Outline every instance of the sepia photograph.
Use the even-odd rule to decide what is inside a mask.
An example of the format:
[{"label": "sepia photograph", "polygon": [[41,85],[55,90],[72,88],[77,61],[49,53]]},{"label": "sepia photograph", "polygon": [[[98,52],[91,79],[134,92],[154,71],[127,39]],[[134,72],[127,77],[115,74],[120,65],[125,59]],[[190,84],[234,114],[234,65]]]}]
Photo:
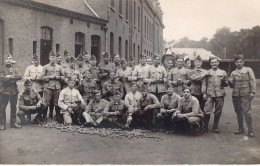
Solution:
[{"label": "sepia photograph", "polygon": [[18,165],[202,165],[260,164],[260,15],[260,0],[220,0],[216,1],[202,0],[0,0],[0,164]]}]

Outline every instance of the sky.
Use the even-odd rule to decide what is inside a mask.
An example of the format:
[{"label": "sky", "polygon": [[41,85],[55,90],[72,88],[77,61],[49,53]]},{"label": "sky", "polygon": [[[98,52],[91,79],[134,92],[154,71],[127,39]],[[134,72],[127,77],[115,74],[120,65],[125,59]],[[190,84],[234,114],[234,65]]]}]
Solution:
[{"label": "sky", "polygon": [[165,26],[164,33],[164,37],[167,42],[180,39],[184,37],[195,40],[199,40],[204,37],[211,38],[215,33],[217,29],[225,26],[231,28],[231,31],[238,31],[242,28],[251,28],[257,25],[260,25],[260,0],[159,0],[164,14],[163,17],[163,22]]}]

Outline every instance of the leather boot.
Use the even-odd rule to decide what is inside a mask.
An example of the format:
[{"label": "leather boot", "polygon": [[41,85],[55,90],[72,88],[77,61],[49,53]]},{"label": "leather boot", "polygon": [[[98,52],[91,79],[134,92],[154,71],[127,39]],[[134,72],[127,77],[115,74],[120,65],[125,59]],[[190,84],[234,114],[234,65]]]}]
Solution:
[{"label": "leather boot", "polygon": [[19,125],[15,122],[9,126],[12,128],[14,128],[19,129],[23,127]]},{"label": "leather boot", "polygon": [[244,128],[243,127],[243,113],[241,112],[237,112],[237,116],[238,124],[239,128],[237,132],[236,130],[234,133],[236,135],[244,134],[245,132]]},{"label": "leather boot", "polygon": [[21,125],[26,125],[30,123],[25,119],[25,115],[18,115],[20,114],[16,115],[19,117],[21,121]]},{"label": "leather boot", "polygon": [[254,138],[255,137],[252,126],[252,120],[251,116],[245,116],[245,118],[248,128],[248,135],[250,138]]},{"label": "leather boot", "polygon": [[215,114],[214,117],[213,131],[215,133],[220,133],[219,129],[218,128],[219,121],[221,116],[221,114]]},{"label": "leather boot", "polygon": [[0,130],[5,130],[6,129],[6,125],[1,124],[0,126]]},{"label": "leather boot", "polygon": [[210,114],[204,114],[204,124],[202,132],[205,133],[209,132],[208,131],[208,126],[210,118]]}]

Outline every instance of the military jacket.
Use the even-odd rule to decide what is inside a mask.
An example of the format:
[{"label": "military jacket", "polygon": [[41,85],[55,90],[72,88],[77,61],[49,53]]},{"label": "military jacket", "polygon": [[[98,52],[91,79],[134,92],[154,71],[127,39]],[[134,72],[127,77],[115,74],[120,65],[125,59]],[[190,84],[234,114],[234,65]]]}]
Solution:
[{"label": "military jacket", "polygon": [[80,103],[85,103],[81,95],[78,90],[74,88],[72,89],[71,89],[68,87],[64,89],[60,92],[58,103],[58,105],[61,109],[65,110],[69,109],[67,108],[71,106],[73,107],[76,103],[76,101],[80,100],[82,102]]},{"label": "military jacket", "polygon": [[223,81],[223,78],[227,77],[227,73],[223,70],[218,69],[216,70],[210,69],[206,74],[202,84],[202,91],[203,95],[205,93],[211,97],[221,97],[226,95],[225,92],[224,85],[222,79]]},{"label": "military jacket", "polygon": [[[59,83],[63,80],[64,80],[63,72],[61,66],[56,64],[52,65],[50,64],[48,64],[44,66],[40,78],[44,80],[45,81],[44,86],[44,88],[53,89],[61,89],[61,83]],[[57,76],[61,77],[59,79],[53,78],[50,77],[54,77],[52,76]]]},{"label": "military jacket", "polygon": [[92,96],[94,94],[94,90],[97,89],[96,84],[97,83],[93,80],[89,80],[85,79],[82,81],[82,89],[81,87],[82,96]]},{"label": "military jacket", "polygon": [[191,81],[191,87],[190,85],[191,90],[191,94],[194,95],[200,95],[202,94],[201,91],[202,84],[204,76],[206,75],[207,71],[203,69],[199,69],[193,68],[195,69],[191,70],[190,69],[189,78]]},{"label": "military jacket", "polygon": [[243,68],[239,70],[237,69],[231,73],[230,80],[231,84],[233,84],[233,91],[232,95],[235,96],[249,96],[251,92],[252,93],[256,93],[256,81],[254,73],[252,69],[248,67],[243,67]]},{"label": "military jacket", "polygon": [[118,103],[117,103],[113,100],[107,104],[104,110],[104,112],[115,112],[119,114],[117,115],[122,115],[126,113],[127,113],[127,112],[129,108],[129,106],[122,100]]},{"label": "military jacket", "polygon": [[197,98],[193,96],[191,96],[187,101],[183,96],[180,100],[178,106],[178,111],[182,112],[181,113],[181,114],[185,114],[189,117],[195,117],[199,115],[200,114],[202,114],[202,112],[200,108],[199,102]]},{"label": "military jacket", "polygon": [[70,62],[67,62],[65,61],[60,63],[62,64],[60,65],[62,68],[63,69],[69,68],[70,66]]},{"label": "military jacket", "polygon": [[122,82],[124,87],[126,91],[126,93],[130,92],[130,85],[132,73],[133,71],[131,67],[127,66],[125,70],[122,69],[122,68],[118,70],[117,71],[116,75],[118,76],[120,81]]},{"label": "military jacket", "polygon": [[18,107],[20,110],[24,110],[27,109],[28,106],[36,106],[39,101],[41,98],[39,94],[36,90],[32,89],[30,93],[26,92],[27,91],[21,92],[23,93],[19,96]]},{"label": "military jacket", "polygon": [[161,105],[157,97],[154,95],[150,93],[148,93],[146,97],[141,96],[143,97],[138,101],[138,107],[141,111],[142,110],[147,106],[149,105],[150,107],[150,109],[161,108]]},{"label": "military jacket", "polygon": [[[19,93],[17,85],[17,80],[21,80],[22,78],[19,73],[18,69],[17,69],[13,67],[2,66],[0,69],[0,94],[13,95],[15,95]],[[11,78],[6,78],[7,74],[8,75],[14,76]],[[0,104],[2,104],[1,102]]]},{"label": "military jacket", "polygon": [[103,83],[109,79],[109,75],[110,71],[115,70],[115,64],[111,62],[110,62],[107,64],[106,64],[102,62],[103,63],[101,63],[98,65],[99,73],[100,78],[102,82],[101,84],[103,85]]},{"label": "military jacket", "polygon": [[94,66],[92,66],[91,65],[90,70],[92,76],[90,76],[94,79],[99,80],[100,79],[99,76],[99,71],[98,67]]},{"label": "military jacket", "polygon": [[159,93],[165,92],[165,84],[167,81],[167,73],[164,67],[160,65],[157,67],[153,66],[155,65],[150,65],[150,68],[149,66],[148,70],[145,75],[145,82],[148,82],[149,84],[149,88],[148,86],[149,92],[153,92],[156,93],[156,91]]},{"label": "military jacket", "polygon": [[137,81],[142,80],[143,80],[147,74],[146,73],[148,72],[149,66],[147,65],[142,65],[140,64],[136,66],[135,67],[132,74],[134,80],[139,80]]},{"label": "military jacket", "polygon": [[[113,82],[110,80],[109,80],[105,82],[103,86],[102,93],[103,97],[108,100],[109,100],[109,97],[113,96],[115,91],[117,90],[121,92],[122,95],[123,93],[123,86],[121,82],[116,80]],[[108,87],[110,86],[111,87],[111,91],[109,91]]]},{"label": "military jacket", "polygon": [[134,93],[130,91],[130,92],[127,93],[125,97],[125,100],[124,100],[127,105],[130,106],[130,105],[136,108],[138,107],[138,103],[141,99],[142,98],[142,94],[138,91],[137,90],[135,94],[132,94]]},{"label": "military jacket", "polygon": [[161,109],[168,110],[172,109],[176,109],[178,108],[178,104],[181,98],[180,96],[174,93],[173,92],[172,96],[168,96],[167,94],[163,95],[161,99],[161,107],[162,105]]},{"label": "military jacket", "polygon": [[79,81],[76,83],[81,83],[82,79],[81,73],[79,71],[75,69],[70,68],[66,68],[64,71],[64,77],[65,77],[64,79],[65,83],[69,84],[68,83],[68,79],[70,78],[74,80],[75,80]]},{"label": "military jacket", "polygon": [[33,88],[39,92],[42,92],[43,87],[43,83],[40,79],[39,81],[39,77],[43,70],[43,67],[41,65],[35,66],[36,65],[31,65],[27,67],[25,73],[23,77],[25,80],[28,79],[32,80],[33,84]]},{"label": "military jacket", "polygon": [[104,110],[108,102],[109,101],[107,101],[103,99],[102,99],[98,102],[94,101],[96,100],[91,100],[89,104],[88,104],[86,108],[86,112],[90,113],[88,112],[102,113]]},{"label": "military jacket", "polygon": [[[188,70],[183,67],[181,68],[176,67],[174,68],[170,71],[170,72],[168,76],[168,80],[170,85],[173,86],[175,93],[176,93],[181,96],[183,95],[183,89],[188,86],[189,81],[188,78],[189,80],[189,75],[187,74],[189,74]],[[180,80],[184,83],[183,84],[179,84],[178,81],[179,80]]]}]

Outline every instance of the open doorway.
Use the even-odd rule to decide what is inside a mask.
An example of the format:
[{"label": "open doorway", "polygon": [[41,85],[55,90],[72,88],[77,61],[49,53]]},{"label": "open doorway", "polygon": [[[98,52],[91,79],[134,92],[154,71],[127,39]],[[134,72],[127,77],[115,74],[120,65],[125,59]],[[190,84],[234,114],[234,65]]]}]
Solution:
[{"label": "open doorway", "polygon": [[42,66],[48,64],[49,62],[49,53],[51,52],[52,48],[52,28],[45,26],[43,27],[41,27],[41,36],[40,53],[40,63]]},{"label": "open doorway", "polygon": [[0,65],[3,65],[4,49],[4,21],[0,19]]},{"label": "open doorway", "polygon": [[100,36],[96,35],[92,35],[91,38],[91,54],[95,56],[96,56],[97,61],[99,64],[101,60],[100,55],[100,49],[101,43]]}]

